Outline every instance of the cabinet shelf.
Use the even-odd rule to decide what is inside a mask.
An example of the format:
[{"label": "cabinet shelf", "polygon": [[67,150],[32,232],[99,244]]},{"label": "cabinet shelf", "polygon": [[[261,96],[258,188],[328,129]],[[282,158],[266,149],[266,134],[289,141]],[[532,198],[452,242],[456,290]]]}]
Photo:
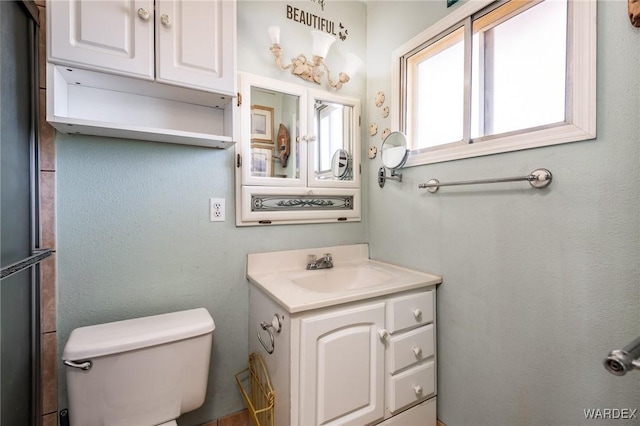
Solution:
[{"label": "cabinet shelf", "polygon": [[47,119],[59,132],[71,134],[77,133],[82,134],[201,146],[226,149],[233,145],[232,136],[232,96],[166,85],[150,81],[145,81],[49,63],[47,67]]}]

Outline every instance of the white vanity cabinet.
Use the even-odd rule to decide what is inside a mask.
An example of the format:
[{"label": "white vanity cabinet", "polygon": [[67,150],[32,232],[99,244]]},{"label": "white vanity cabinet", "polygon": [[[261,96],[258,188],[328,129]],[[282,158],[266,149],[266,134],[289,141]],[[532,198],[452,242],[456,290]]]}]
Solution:
[{"label": "white vanity cabinet", "polygon": [[[252,286],[250,294],[250,350],[261,354],[269,371],[276,395],[275,425],[369,425],[436,426],[435,285],[352,303],[290,314],[256,286]],[[282,332],[274,336],[275,354],[269,355],[255,338],[260,321],[270,318],[276,312],[284,317]]]},{"label": "white vanity cabinet", "polygon": [[232,145],[232,100],[236,95],[236,1],[230,0],[61,0],[49,2],[47,9],[47,120],[62,133],[79,133],[225,148]]}]

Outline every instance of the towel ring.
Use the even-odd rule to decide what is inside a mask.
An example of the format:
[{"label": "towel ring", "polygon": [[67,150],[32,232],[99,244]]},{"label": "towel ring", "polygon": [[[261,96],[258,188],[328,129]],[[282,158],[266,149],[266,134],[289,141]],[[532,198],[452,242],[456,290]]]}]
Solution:
[{"label": "towel ring", "polygon": [[275,350],[275,340],[272,328],[276,333],[280,333],[282,329],[282,317],[276,313],[272,319],[270,324],[263,320],[260,324],[260,327],[264,330],[268,332],[270,340],[270,347],[266,344],[262,338],[261,332],[262,331],[258,330],[257,337],[259,341],[267,352],[268,354],[272,354]]}]

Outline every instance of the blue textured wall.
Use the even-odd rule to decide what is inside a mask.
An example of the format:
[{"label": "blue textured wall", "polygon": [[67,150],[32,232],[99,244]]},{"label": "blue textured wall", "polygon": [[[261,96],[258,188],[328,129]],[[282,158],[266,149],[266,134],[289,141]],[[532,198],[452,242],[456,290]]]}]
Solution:
[{"label": "blue textured wall", "polygon": [[[235,228],[234,149],[224,150],[116,139],[57,134],[58,330],[60,355],[71,329],[82,326],[202,306],[208,309],[215,321],[213,360],[207,397],[204,407],[179,419],[181,425],[196,425],[244,409],[233,375],[245,368],[248,354],[248,283],[245,278],[247,253],[366,242],[366,222],[354,223]],[[306,84],[301,80],[277,69],[269,50],[268,25],[281,24],[286,54],[311,53],[311,40],[308,27],[286,20],[282,12],[285,2],[279,10],[273,2],[238,2],[239,37],[238,44],[239,70]],[[354,34],[349,47],[365,58],[365,5],[359,1],[327,5],[326,16],[335,18],[337,13],[347,18]],[[210,223],[208,201],[212,197],[226,198],[226,223]],[[59,372],[60,408],[67,407],[63,368]],[[363,79],[349,90],[349,94],[363,98],[365,83]],[[310,11],[321,8],[314,2],[291,2]],[[296,40],[304,40],[304,50],[294,51]],[[342,65],[338,49],[335,54],[337,68]]]},{"label": "blue textured wall", "polygon": [[[597,424],[584,420],[584,408],[640,408],[638,374],[617,378],[606,372],[600,363],[610,350],[624,345],[640,334],[640,171],[640,31],[629,26],[624,0],[598,2],[598,139],[591,141],[405,169],[403,183],[389,182],[382,190],[374,183],[380,159],[363,161],[364,217],[363,223],[237,228],[233,225],[234,206],[233,152],[105,138],[57,135],[59,304],[58,327],[61,348],[71,330],[79,326],[198,306],[209,308],[216,322],[211,383],[205,407],[180,420],[182,425],[195,425],[243,408],[232,375],[243,368],[247,353],[247,284],[245,276],[246,253],[370,241],[373,257],[445,276],[438,295],[439,417],[448,425],[564,425]],[[363,97],[363,128],[375,121],[383,128],[389,125],[373,105],[373,97],[380,89],[390,96],[390,51],[448,13],[443,1],[413,1],[325,2],[325,16],[349,23],[350,39],[331,48],[330,66],[340,69],[340,53],[353,50],[368,62],[367,78],[350,83],[342,93]],[[274,66],[265,29],[275,23],[281,25],[285,58],[310,49],[308,30],[283,18],[287,2],[239,1],[238,69],[292,82],[302,82]],[[536,191],[520,184],[446,189],[434,196],[416,187],[433,176],[443,181],[526,174],[538,166],[551,169],[555,182],[545,191]],[[208,223],[209,197],[227,198],[227,222]],[[313,1],[291,2],[309,11],[320,6]],[[66,404],[64,376],[60,374],[61,408]],[[380,144],[379,137],[365,137],[363,147]]]},{"label": "blue textured wall", "polygon": [[[438,416],[447,426],[478,425],[580,425],[608,423],[585,420],[583,408],[640,408],[640,383],[637,372],[620,378],[605,371],[601,361],[613,349],[626,345],[640,334],[640,72],[640,30],[630,26],[624,1],[598,1],[598,136],[596,140],[404,169],[404,182],[388,182],[383,190],[373,186],[369,189],[370,249],[373,257],[444,275],[444,283],[438,291]],[[391,51],[448,13],[444,2],[368,2],[368,65],[388,64]],[[431,178],[447,181],[524,175],[541,166],[553,171],[553,184],[542,192],[521,183],[441,189],[436,196],[416,187]],[[390,93],[390,76],[386,67],[380,67],[375,75],[370,71],[367,92],[370,106],[368,122],[384,123],[370,100],[380,90]],[[369,164],[369,181],[374,181],[379,159]],[[637,419],[612,421],[617,424],[639,424]]]}]

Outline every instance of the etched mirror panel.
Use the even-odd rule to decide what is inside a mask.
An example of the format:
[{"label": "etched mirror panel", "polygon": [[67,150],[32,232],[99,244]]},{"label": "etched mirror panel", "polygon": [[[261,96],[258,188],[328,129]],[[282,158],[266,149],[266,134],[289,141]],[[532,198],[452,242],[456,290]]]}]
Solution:
[{"label": "etched mirror panel", "polygon": [[354,106],[320,100],[315,100],[314,106],[315,144],[313,164],[315,181],[350,181],[354,180],[352,158],[355,141]]},{"label": "etched mirror panel", "polygon": [[251,133],[251,177],[258,177],[292,179],[298,179],[300,175],[299,132],[299,96],[293,95],[256,87],[251,87],[251,115],[250,119]]}]

